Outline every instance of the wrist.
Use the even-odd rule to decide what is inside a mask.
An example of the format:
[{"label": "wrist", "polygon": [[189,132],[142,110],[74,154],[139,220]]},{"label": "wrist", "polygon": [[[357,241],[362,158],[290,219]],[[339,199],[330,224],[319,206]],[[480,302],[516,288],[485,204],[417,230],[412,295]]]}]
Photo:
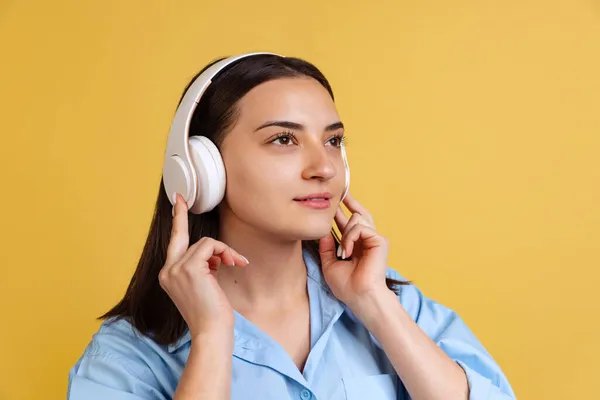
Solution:
[{"label": "wrist", "polygon": [[361,320],[367,329],[373,332],[379,324],[384,324],[390,313],[395,313],[396,308],[401,306],[395,294],[386,287],[380,288],[382,289],[370,291],[358,298],[349,305],[350,310]]},{"label": "wrist", "polygon": [[[203,347],[208,346],[225,347],[227,348],[233,345],[234,337],[234,331],[233,327],[218,327],[208,329],[195,333],[191,335],[191,343],[193,347],[197,347],[201,346]],[[200,346],[194,346],[194,344],[198,344]]]}]

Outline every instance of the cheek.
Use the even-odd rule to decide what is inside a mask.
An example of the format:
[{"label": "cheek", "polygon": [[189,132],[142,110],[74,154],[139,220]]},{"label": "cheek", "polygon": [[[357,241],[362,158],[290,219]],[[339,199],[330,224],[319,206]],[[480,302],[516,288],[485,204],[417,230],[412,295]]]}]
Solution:
[{"label": "cheek", "polygon": [[277,204],[282,204],[285,199],[291,200],[296,194],[294,190],[295,175],[294,168],[290,165],[275,165],[271,162],[256,159],[240,160],[227,167],[227,196],[230,203],[238,203],[243,200],[246,207],[254,208],[255,205],[261,208],[277,206]]}]

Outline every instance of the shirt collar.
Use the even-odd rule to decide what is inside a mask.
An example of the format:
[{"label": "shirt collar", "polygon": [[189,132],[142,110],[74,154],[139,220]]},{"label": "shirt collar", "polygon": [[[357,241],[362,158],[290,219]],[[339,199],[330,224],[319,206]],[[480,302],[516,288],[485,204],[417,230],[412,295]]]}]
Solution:
[{"label": "shirt collar", "polygon": [[[329,310],[333,314],[343,307],[342,303],[337,300],[331,291],[324,278],[321,270],[320,263],[317,258],[319,255],[306,248],[303,248],[303,256],[307,271],[308,278],[318,284],[320,289],[326,292],[328,300]],[[168,352],[174,352],[191,341],[191,336],[189,331],[187,328],[185,332],[175,343],[167,345]],[[248,341],[247,335],[242,336],[236,330],[235,335],[235,345],[246,345]],[[244,334],[248,333],[244,329]]]}]

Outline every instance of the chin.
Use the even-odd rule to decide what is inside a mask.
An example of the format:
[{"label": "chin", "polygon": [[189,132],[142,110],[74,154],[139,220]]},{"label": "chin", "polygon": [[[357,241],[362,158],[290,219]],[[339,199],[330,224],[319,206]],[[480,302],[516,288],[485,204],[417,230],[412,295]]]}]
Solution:
[{"label": "chin", "polygon": [[328,221],[327,223],[317,224],[307,224],[305,223],[295,229],[293,233],[297,240],[317,240],[331,233],[332,226]]},{"label": "chin", "polygon": [[273,233],[277,232],[276,236],[280,238],[285,238],[285,240],[317,240],[330,234],[333,228],[334,220],[334,212],[324,211],[317,212],[303,213],[275,212],[269,216],[269,226],[268,230]]}]

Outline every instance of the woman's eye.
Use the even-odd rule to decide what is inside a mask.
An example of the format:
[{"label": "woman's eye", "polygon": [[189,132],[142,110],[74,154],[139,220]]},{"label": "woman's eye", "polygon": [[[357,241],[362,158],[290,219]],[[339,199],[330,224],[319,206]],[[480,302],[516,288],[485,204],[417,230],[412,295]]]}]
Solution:
[{"label": "woman's eye", "polygon": [[290,133],[284,133],[277,135],[277,137],[271,142],[284,146],[288,146],[294,142],[294,135]]},{"label": "woman's eye", "polygon": [[287,145],[291,143],[291,138],[286,136],[284,137],[280,137],[274,140],[276,141],[273,142],[280,142],[277,144]]},{"label": "woman's eye", "polygon": [[332,145],[336,147],[341,147],[341,146],[343,142],[343,137],[339,136],[335,136],[335,137],[330,138],[328,142]]}]

